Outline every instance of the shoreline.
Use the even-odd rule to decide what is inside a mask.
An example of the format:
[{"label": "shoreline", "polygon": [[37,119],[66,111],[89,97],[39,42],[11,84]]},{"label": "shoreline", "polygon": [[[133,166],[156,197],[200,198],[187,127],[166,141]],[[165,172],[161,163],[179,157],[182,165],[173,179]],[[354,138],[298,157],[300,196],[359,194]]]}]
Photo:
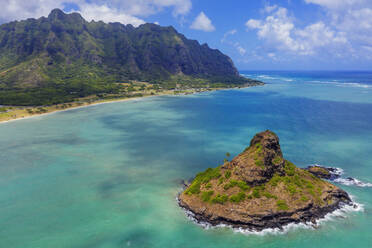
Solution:
[{"label": "shoreline", "polygon": [[177,204],[182,210],[187,218],[195,224],[205,229],[209,229],[222,228],[226,227],[237,233],[256,235],[279,234],[285,234],[294,229],[302,228],[311,229],[316,229],[322,224],[326,222],[331,221],[336,217],[342,216],[344,217],[348,215],[349,213],[354,212],[364,211],[363,205],[355,201],[351,195],[351,200],[352,200],[350,204],[341,204],[335,209],[317,218],[313,221],[296,222],[292,222],[281,225],[277,227],[269,227],[261,228],[249,227],[237,224],[224,221],[216,222],[211,222],[206,219],[200,219],[197,214],[190,209],[180,204],[179,193],[176,198]]},{"label": "shoreline", "polygon": [[[141,96],[112,99],[101,99],[96,101],[90,102],[92,103],[87,102],[80,105],[77,104],[78,102],[67,103],[63,103],[50,106],[49,107],[50,108],[54,108],[57,106],[65,104],[76,104],[78,105],[72,106],[70,106],[63,109],[53,109],[50,111],[43,113],[39,113],[29,114],[25,116],[21,116],[14,118],[4,119],[0,119],[0,124],[12,122],[22,120],[29,119],[35,117],[39,117],[61,112],[88,107],[93,106],[110,103],[112,103],[130,101],[154,97],[167,96],[172,96],[172,92],[167,92],[165,93],[161,93],[153,95],[150,94]],[[189,94],[193,94],[200,93],[202,92],[195,92],[191,93],[187,93]],[[26,109],[29,107],[23,107]],[[12,107],[16,107],[14,106],[9,106]],[[35,108],[39,108],[37,107],[32,107]]]},{"label": "shoreline", "polygon": [[[347,205],[351,207],[356,207],[348,193],[342,189],[303,169],[299,168],[294,164],[284,158],[278,136],[269,129],[254,135],[249,144],[242,152],[229,160],[225,159],[223,164],[213,168],[209,168],[197,174],[188,187],[178,194],[178,205],[186,210],[197,221],[201,223],[207,223],[214,226],[227,225],[249,231],[261,231],[267,229],[282,229],[289,224],[308,223],[316,224],[318,220],[323,218],[328,214]],[[230,153],[226,153],[226,157],[230,157]]]},{"label": "shoreline", "polygon": [[[42,107],[28,107],[24,106],[22,110],[17,111],[23,111],[20,116],[15,117],[11,116],[1,118],[1,112],[0,115],[0,124],[3,124],[16,121],[28,119],[35,117],[39,117],[49,115],[55,113],[87,107],[109,103],[122,102],[143,99],[152,97],[167,96],[173,96],[192,95],[200,93],[216,91],[225,90],[242,89],[261,85],[251,85],[249,86],[229,88],[224,88],[208,89],[197,91],[197,89],[192,89],[191,91],[187,91],[181,92],[176,94],[175,91],[166,91],[151,95],[152,94],[146,94],[142,96],[128,97],[119,98],[115,99],[102,99],[91,102],[86,102],[79,105],[79,102],[63,103],[49,106],[45,107],[41,106]],[[45,108],[51,110],[43,113],[34,113],[30,114],[23,110],[31,108]],[[67,107],[62,109],[57,108],[57,106],[65,105],[67,104],[75,104],[77,105]],[[8,106],[13,108],[17,108],[19,106]],[[8,112],[2,113],[4,114]]]},{"label": "shoreline", "polygon": [[27,116],[22,117],[22,116],[15,118],[7,120],[0,120],[0,124],[12,122],[22,120],[28,119],[36,117],[40,117],[48,115],[72,110],[77,109],[88,107],[98,105],[110,103],[121,102],[135,100],[159,96],[165,96],[165,94],[163,95],[156,95],[139,97],[127,98],[115,100],[101,101],[100,103],[99,101],[89,104],[89,103],[84,105],[78,106],[69,107],[64,109],[58,110],[54,110],[49,112],[37,114],[34,114]]}]

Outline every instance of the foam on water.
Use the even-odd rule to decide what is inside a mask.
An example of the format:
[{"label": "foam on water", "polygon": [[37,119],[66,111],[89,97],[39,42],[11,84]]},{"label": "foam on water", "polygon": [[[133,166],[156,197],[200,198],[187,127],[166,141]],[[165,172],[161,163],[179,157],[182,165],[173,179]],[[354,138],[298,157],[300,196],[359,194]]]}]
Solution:
[{"label": "foam on water", "polygon": [[[327,222],[331,221],[335,221],[341,218],[348,218],[352,212],[363,212],[364,208],[363,204],[358,203],[354,201],[354,196],[350,195],[352,202],[350,205],[344,204],[338,209],[332,212],[327,214],[322,218],[315,221],[315,223],[311,222],[301,223],[291,223],[286,225],[281,228],[267,228],[260,231],[239,227],[233,227],[232,225],[224,224],[212,225],[211,223],[204,221],[200,221],[195,218],[195,214],[191,211],[187,209],[182,207],[188,219],[204,229],[228,228],[232,229],[235,233],[241,233],[247,235],[256,235],[260,236],[269,235],[282,235],[299,229],[303,229],[314,230],[318,228]],[[177,203],[179,200],[177,197]]]},{"label": "foam on water", "polygon": [[364,89],[372,88],[372,85],[363,83],[353,82],[342,82],[334,80],[330,81],[329,81],[311,80],[310,83],[322,84],[327,85],[332,85],[338,87],[344,87],[361,88],[366,88]]},{"label": "foam on water", "polygon": [[337,84],[337,86],[341,86],[343,87],[348,86],[352,87],[365,88],[372,88],[372,85],[365,84],[361,83],[339,83],[341,84]]},{"label": "foam on water", "polygon": [[259,75],[256,77],[264,79],[276,79],[276,78],[271,76],[265,75]]},{"label": "foam on water", "polygon": [[[283,77],[279,77],[264,75],[260,75],[256,76],[256,77],[263,80],[279,80],[287,82],[293,82],[294,80],[294,79]],[[250,76],[246,75],[242,74],[245,76],[249,77]]]},{"label": "foam on water", "polygon": [[367,182],[363,182],[357,179],[353,178],[338,178],[333,181],[344,185],[350,186],[365,187],[372,187],[372,183]]},{"label": "foam on water", "polygon": [[315,164],[313,165],[332,169],[331,173],[334,177],[329,180],[331,181],[348,186],[367,187],[372,187],[372,183],[366,182],[364,182],[358,179],[350,177],[342,178],[341,176],[345,174],[344,170],[342,168],[334,167],[328,167],[323,165]]}]

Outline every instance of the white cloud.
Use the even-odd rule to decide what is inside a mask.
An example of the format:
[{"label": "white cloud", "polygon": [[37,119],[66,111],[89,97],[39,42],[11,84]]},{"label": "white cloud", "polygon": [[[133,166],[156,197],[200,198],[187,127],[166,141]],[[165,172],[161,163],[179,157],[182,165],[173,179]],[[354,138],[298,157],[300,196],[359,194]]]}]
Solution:
[{"label": "white cloud", "polygon": [[362,4],[366,2],[366,0],[305,0],[306,3],[310,3],[318,5],[329,8],[343,8],[346,6],[348,6],[358,4]]},{"label": "white cloud", "polygon": [[[188,14],[192,7],[192,3],[191,0],[179,0],[175,1],[169,0],[163,0],[164,3],[168,3],[168,4],[173,2],[175,3],[175,7],[173,11],[173,14],[177,16],[178,15],[183,15]],[[158,0],[159,2],[162,0]]]},{"label": "white cloud", "polygon": [[354,54],[359,54],[362,56],[372,56],[369,48],[372,48],[372,0],[304,0],[308,3],[316,4],[322,7],[330,18],[330,24],[334,30],[344,33],[352,47]]},{"label": "white cloud", "polygon": [[191,25],[190,28],[197,30],[205,31],[207,32],[211,32],[215,30],[215,28],[212,23],[210,19],[203,13],[205,12],[201,12],[195,19]]},{"label": "white cloud", "polygon": [[146,17],[157,13],[162,11],[166,8],[173,8],[172,12],[174,16],[183,15],[187,14],[191,10],[192,6],[191,0],[113,0],[109,1],[103,0],[96,0],[95,3],[101,5],[110,3],[110,6],[114,6],[121,11],[129,14],[142,17]]},{"label": "white cloud", "polygon": [[264,10],[266,13],[270,13],[279,7],[276,5],[266,5],[264,9]]},{"label": "white cloud", "polygon": [[242,55],[242,56],[246,54],[247,50],[246,52],[246,48],[245,50],[239,43],[235,43],[235,46],[240,55]]},{"label": "white cloud", "polygon": [[221,43],[224,43],[229,45],[235,48],[238,53],[243,56],[244,55],[247,53],[246,49],[241,46],[239,42],[232,42],[228,40],[228,37],[236,34],[237,32],[236,28],[231,30],[226,32],[221,40]]},{"label": "white cloud", "polygon": [[145,21],[134,16],[129,15],[124,13],[122,13],[116,9],[109,8],[107,5],[101,5],[101,6],[93,4],[83,4],[85,5],[81,5],[81,11],[79,11],[84,18],[89,21],[93,20],[97,21],[112,22],[119,22],[125,24],[131,24],[134,26],[138,26],[145,23]]},{"label": "white cloud", "polygon": [[231,30],[227,32],[226,32],[224,36],[226,37],[228,35],[233,35],[237,33],[237,31],[238,30],[234,29],[232,30]]},{"label": "white cloud", "polygon": [[235,29],[231,30],[226,32],[221,40],[221,43],[224,43],[226,40],[228,36],[233,35],[237,33],[237,30]]},{"label": "white cloud", "polygon": [[267,58],[282,60],[289,57],[285,55],[295,55],[312,56],[318,59],[322,58],[327,60],[332,58],[336,59],[341,58],[351,60],[372,60],[372,0],[304,0],[305,3],[317,6],[323,11],[323,16],[319,19],[305,25],[293,15],[297,13],[289,14],[288,9],[275,5],[271,6],[266,4],[260,13],[265,17],[258,19],[249,19],[246,23],[247,30],[255,30],[258,38],[262,41],[259,47],[256,48],[256,52]]},{"label": "white cloud", "polygon": [[251,19],[247,21],[246,24],[247,27],[252,29],[256,29],[261,27],[261,21],[259,20]]},{"label": "white cloud", "polygon": [[21,20],[27,18],[36,18],[48,15],[52,9],[57,8],[63,9],[67,3],[72,3],[78,6],[80,10],[79,12],[87,19],[102,20],[106,22],[121,22],[128,25],[130,23],[137,26],[145,21],[141,19],[165,10],[167,8],[172,10],[172,14],[176,17],[188,14],[192,7],[192,3],[191,0],[110,0],[112,1],[100,0],[91,1],[85,0],[26,0],[0,0],[0,3],[3,8],[0,17],[0,22],[5,22],[15,20]]},{"label": "white cloud", "polygon": [[258,37],[265,42],[265,46],[273,50],[288,52],[304,55],[313,55],[327,47],[327,48],[331,47],[336,48],[340,46],[344,46],[347,47],[348,41],[344,32],[332,30],[332,28],[321,21],[308,25],[303,28],[299,28],[295,26],[294,20],[288,16],[288,11],[286,8],[278,7],[275,12],[268,16],[263,20],[250,19],[246,23],[247,28],[250,29],[257,30]]},{"label": "white cloud", "polygon": [[58,0],[54,1],[32,0],[25,1],[19,0],[0,0],[0,4],[2,7],[0,18],[0,21],[5,21],[20,20],[28,18],[35,18],[48,15],[52,9],[57,8],[63,8],[63,1]]},{"label": "white cloud", "polygon": [[250,29],[258,29],[257,34],[260,39],[264,40],[270,44],[268,45],[275,45],[281,49],[298,50],[298,46],[290,35],[294,28],[294,25],[287,15],[287,9],[283,8],[279,8],[276,12],[269,16],[263,21],[259,20],[251,19],[246,22],[246,26]]}]

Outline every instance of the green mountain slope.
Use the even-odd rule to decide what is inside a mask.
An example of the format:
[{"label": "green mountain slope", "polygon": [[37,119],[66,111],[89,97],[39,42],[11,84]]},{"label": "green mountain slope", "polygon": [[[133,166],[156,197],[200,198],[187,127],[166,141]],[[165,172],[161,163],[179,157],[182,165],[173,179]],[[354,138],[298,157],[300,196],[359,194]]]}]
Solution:
[{"label": "green mountain slope", "polygon": [[240,77],[230,58],[219,51],[200,44],[194,40],[190,40],[178,32],[172,27],[163,27],[153,24],[145,24],[136,28],[131,25],[123,25],[119,23],[87,22],[78,13],[66,14],[60,10],[56,9],[51,12],[47,18],[31,19],[4,24],[0,26],[0,104],[11,105],[44,105],[70,101],[76,98],[99,93],[114,93],[120,91],[120,83],[126,83],[132,80],[143,81],[171,88],[177,84],[187,84],[191,87],[215,84],[245,84],[254,82]]}]

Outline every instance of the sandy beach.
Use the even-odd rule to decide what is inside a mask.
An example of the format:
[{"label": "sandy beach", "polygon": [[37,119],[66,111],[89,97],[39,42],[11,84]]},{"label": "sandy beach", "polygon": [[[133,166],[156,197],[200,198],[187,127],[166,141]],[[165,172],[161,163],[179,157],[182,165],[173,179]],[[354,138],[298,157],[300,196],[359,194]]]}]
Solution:
[{"label": "sandy beach", "polygon": [[[6,123],[30,118],[43,116],[59,112],[91,106],[109,103],[116,102],[130,101],[153,97],[169,95],[176,95],[193,94],[207,91],[224,90],[222,89],[205,89],[199,90],[191,89],[180,92],[176,92],[173,90],[168,90],[152,94],[150,93],[146,93],[141,96],[129,97],[118,98],[112,99],[102,99],[91,101],[79,101],[68,103],[64,103],[48,106],[37,106],[33,107],[21,106],[2,106],[4,107],[11,108],[6,112],[0,113],[0,123]],[[142,93],[141,91],[137,93]]]},{"label": "sandy beach", "polygon": [[182,95],[194,94],[208,91],[227,90],[245,88],[256,86],[259,85],[254,85],[250,86],[241,87],[225,88],[217,88],[189,89],[180,91],[170,90],[166,90],[159,92],[135,92],[143,94],[140,96],[127,97],[108,99],[89,100],[89,97],[84,99],[83,101],[77,101],[68,103],[64,103],[48,106],[37,106],[33,107],[21,106],[2,106],[8,108],[9,108],[8,112],[0,112],[0,124],[14,121],[26,119],[34,117],[42,116],[54,113],[96,105],[108,103],[117,102],[136,100],[151,97],[161,96]]},{"label": "sandy beach", "polygon": [[[55,113],[60,112],[92,106],[97,105],[115,102],[132,101],[152,97],[168,95],[174,95],[174,91],[165,91],[160,93],[152,95],[151,94],[147,94],[140,97],[129,97],[113,99],[102,99],[90,102],[75,102],[59,104],[49,106],[33,107],[26,107],[10,106],[12,109],[4,113],[0,113],[0,123],[6,123],[30,118],[43,116],[48,115]],[[32,110],[32,111],[36,110],[42,108],[44,112],[40,113],[34,112],[31,113],[27,110]],[[63,106],[67,106],[68,107],[60,108]]]}]

